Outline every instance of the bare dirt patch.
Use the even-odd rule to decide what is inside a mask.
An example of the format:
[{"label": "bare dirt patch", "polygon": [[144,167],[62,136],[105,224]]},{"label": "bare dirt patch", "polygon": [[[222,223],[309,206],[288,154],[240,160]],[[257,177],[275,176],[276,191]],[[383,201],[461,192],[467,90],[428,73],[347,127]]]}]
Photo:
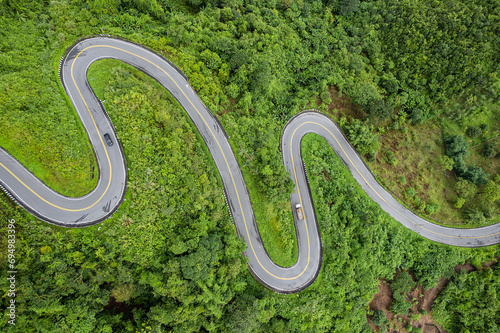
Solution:
[{"label": "bare dirt patch", "polygon": [[[362,119],[366,117],[366,113],[362,110],[360,106],[352,103],[351,98],[345,95],[341,94],[337,88],[333,86],[329,86],[328,90],[330,94],[332,102],[327,105],[327,113],[334,116],[339,117],[343,116],[349,118]],[[308,107],[313,107],[318,108],[322,103],[321,97],[317,96],[315,103],[311,103],[313,104]]]},{"label": "bare dirt patch", "polygon": [[393,293],[391,288],[387,281],[382,280],[379,285],[379,293],[375,295],[371,302],[370,301],[369,306],[370,310],[379,309],[383,310],[384,309],[388,309],[390,306],[392,302]]}]

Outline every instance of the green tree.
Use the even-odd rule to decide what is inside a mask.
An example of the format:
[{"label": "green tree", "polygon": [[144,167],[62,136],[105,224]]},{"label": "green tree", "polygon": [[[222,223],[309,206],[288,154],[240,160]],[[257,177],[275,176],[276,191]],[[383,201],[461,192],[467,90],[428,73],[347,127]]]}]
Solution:
[{"label": "green tree", "polygon": [[406,300],[412,288],[414,288],[416,285],[411,276],[406,271],[402,271],[404,272],[399,273],[395,279],[391,282],[391,286],[393,293],[393,301],[391,305],[391,310],[398,314],[408,314],[412,304]]},{"label": "green tree", "polygon": [[481,153],[484,157],[490,158],[495,156],[496,154],[496,148],[494,144],[492,143],[486,143]]},{"label": "green tree", "polygon": [[392,75],[384,75],[380,83],[382,87],[386,90],[388,94],[394,94],[398,92],[399,87],[399,83],[395,77],[391,74]]},{"label": "green tree", "polygon": [[384,311],[378,309],[374,310],[373,319],[373,323],[381,328],[390,326],[389,325],[389,322],[384,312]]},{"label": "green tree", "polygon": [[483,196],[492,203],[500,198],[500,186],[493,181],[491,179],[484,188],[483,191]]},{"label": "green tree", "polygon": [[183,277],[188,280],[199,281],[205,279],[215,263],[216,264],[218,259],[221,254],[219,252],[223,247],[219,236],[215,235],[210,235],[201,240],[196,251],[186,256],[182,257],[180,261]]},{"label": "green tree", "polygon": [[357,149],[359,153],[363,155],[369,153],[375,153],[379,150],[380,146],[377,135],[373,132],[373,128],[365,124],[359,119],[353,119],[351,122],[352,123],[342,122],[344,124],[343,128],[351,144]]},{"label": "green tree", "polygon": [[363,84],[358,90],[355,95],[354,101],[362,106],[366,108],[373,103],[373,102],[381,99],[381,97],[378,92],[376,88],[373,84]]},{"label": "green tree", "polygon": [[339,10],[342,16],[343,15],[347,15],[358,10],[360,0],[341,0],[341,2],[339,6]]},{"label": "green tree", "polygon": [[466,171],[462,173],[462,176],[466,179],[479,186],[482,185],[486,184],[488,180],[488,176],[481,167],[475,166],[473,165],[468,167]]},{"label": "green tree", "polygon": [[442,169],[451,171],[453,168],[454,163],[453,159],[448,156],[444,155],[440,157],[440,164]]},{"label": "green tree", "polygon": [[414,124],[420,124],[424,122],[425,120],[424,112],[423,112],[421,108],[414,108],[409,113],[409,117],[413,125]]},{"label": "green tree", "polygon": [[438,296],[433,306],[433,317],[449,332],[494,332],[498,330],[498,319],[500,316],[500,271],[497,264],[492,267],[468,273],[463,269],[451,279],[446,288]]},{"label": "green tree", "polygon": [[451,136],[446,136],[444,140],[446,148],[446,152],[448,156],[453,157],[459,156],[461,157],[465,157],[468,155],[469,145],[465,139],[460,135],[455,135]]},{"label": "green tree", "polygon": [[482,132],[481,128],[472,126],[474,127],[469,127],[467,130],[467,135],[472,138],[474,138],[479,137],[482,133]]},{"label": "green tree", "polygon": [[454,189],[459,196],[460,197],[465,199],[469,198],[473,196],[477,193],[477,186],[471,182],[465,179],[459,178],[459,180],[455,183],[454,188]]},{"label": "green tree", "polygon": [[379,120],[382,121],[388,118],[392,115],[394,110],[392,106],[389,101],[384,100],[380,99],[381,100],[375,100],[370,103],[367,108],[365,108],[366,111],[370,116],[371,117]]}]

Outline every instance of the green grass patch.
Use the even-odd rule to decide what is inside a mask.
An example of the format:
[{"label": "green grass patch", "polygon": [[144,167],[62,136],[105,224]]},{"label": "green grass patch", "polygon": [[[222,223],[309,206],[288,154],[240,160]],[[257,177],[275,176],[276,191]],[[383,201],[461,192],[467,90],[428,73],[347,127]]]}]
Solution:
[{"label": "green grass patch", "polygon": [[[48,48],[38,41],[43,38],[42,31],[34,26],[32,22],[22,23],[14,19],[5,18],[0,25],[7,37],[3,39],[2,52],[13,61],[8,71],[0,73],[0,99],[2,106],[0,110],[0,122],[2,126],[0,137],[0,145],[10,153],[43,182],[56,191],[67,196],[77,197],[88,193],[96,186],[98,177],[97,165],[86,134],[78,117],[64,93],[57,74],[57,67],[62,51],[70,44],[54,43]],[[22,41],[16,38],[20,31],[24,34]]]},{"label": "green grass patch", "polygon": [[[243,167],[242,170],[244,177],[250,196],[255,217],[263,243],[270,258],[277,264],[284,267],[292,266],[298,260],[298,251],[293,218],[289,202],[282,205],[288,205],[288,207],[277,207],[266,199],[257,189],[256,181],[249,171]],[[288,209],[288,216],[279,216],[280,212]]]},{"label": "green grass patch", "polygon": [[[448,133],[460,133],[460,125],[455,122],[442,121],[446,125],[438,126],[435,122],[429,121],[423,124],[409,127],[409,131],[388,130],[380,137],[381,149],[375,162],[368,162],[369,166],[379,177],[379,181],[396,199],[422,217],[438,224],[460,228],[465,228],[485,226],[464,222],[464,213],[474,202],[473,198],[461,209],[454,208],[453,204],[457,197],[454,188],[456,182],[454,174],[450,171],[443,170],[439,162],[441,157],[445,155],[445,150],[442,141],[443,126]],[[398,163],[389,163],[386,156],[392,152]],[[438,209],[434,213],[429,214],[433,207],[427,207],[431,205],[437,205]],[[408,195],[410,187],[416,191],[415,195]],[[488,220],[488,224],[498,222],[498,218]],[[490,166],[491,170],[498,167]],[[485,162],[476,164],[482,166]],[[403,175],[405,181],[401,181]],[[426,133],[420,136],[419,133]]]}]

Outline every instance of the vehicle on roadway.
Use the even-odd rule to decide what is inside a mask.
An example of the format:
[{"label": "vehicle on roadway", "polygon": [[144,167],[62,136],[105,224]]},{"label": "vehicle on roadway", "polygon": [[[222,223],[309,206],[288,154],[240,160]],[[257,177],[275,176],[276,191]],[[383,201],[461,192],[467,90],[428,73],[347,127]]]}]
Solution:
[{"label": "vehicle on roadway", "polygon": [[108,146],[112,146],[113,145],[113,141],[111,139],[109,134],[108,133],[104,134],[104,136],[105,140],[108,145]]},{"label": "vehicle on roadway", "polygon": [[299,220],[303,220],[303,216],[302,209],[300,204],[296,204],[295,208],[296,208],[297,215]]}]

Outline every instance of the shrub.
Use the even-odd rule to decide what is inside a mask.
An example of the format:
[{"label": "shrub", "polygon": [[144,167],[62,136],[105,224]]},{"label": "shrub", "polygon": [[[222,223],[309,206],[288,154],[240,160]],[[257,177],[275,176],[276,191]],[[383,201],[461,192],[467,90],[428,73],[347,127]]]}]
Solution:
[{"label": "shrub", "polygon": [[422,200],[418,197],[415,197],[415,203],[417,207],[418,210],[423,213],[426,212],[426,208],[427,206],[424,200]]},{"label": "shrub", "polygon": [[367,159],[370,162],[375,162],[376,160],[377,152],[375,151],[373,151],[369,153],[368,152]]},{"label": "shrub", "polygon": [[469,127],[466,132],[469,137],[474,138],[479,137],[482,133],[482,132],[481,128],[477,127]]},{"label": "shrub", "polygon": [[461,197],[459,197],[455,200],[454,205],[454,207],[459,209],[462,208],[465,202],[465,199]]},{"label": "shrub", "polygon": [[499,199],[500,197],[500,185],[496,184],[494,181],[490,180],[484,188],[484,193],[483,195],[488,201],[493,202]]},{"label": "shrub", "polygon": [[483,212],[478,209],[474,208],[470,208],[466,213],[466,221],[470,223],[479,224],[484,224],[486,221],[486,219],[483,213]]},{"label": "shrub", "polygon": [[398,163],[398,161],[394,155],[395,154],[391,151],[388,151],[386,154],[386,162],[391,165],[394,166],[396,166]]},{"label": "shrub", "polygon": [[458,156],[465,157],[468,155],[469,145],[462,135],[454,135],[453,136],[449,136],[445,137],[444,142],[445,142],[446,152],[448,156],[453,157]]},{"label": "shrub", "polygon": [[448,156],[444,155],[442,157],[441,155],[440,162],[441,168],[444,170],[450,170],[450,172],[453,168],[454,163],[453,159]]},{"label": "shrub", "polygon": [[426,210],[427,214],[431,215],[439,210],[439,205],[435,204],[430,204],[426,206]]},{"label": "shrub", "polygon": [[481,153],[484,157],[490,158],[495,156],[496,154],[495,145],[491,143],[486,143]]},{"label": "shrub", "polygon": [[470,182],[470,181],[460,178],[459,179],[455,185],[454,184],[454,189],[459,196],[460,197],[466,199],[473,196],[477,193],[477,186]]},{"label": "shrub", "polygon": [[496,207],[486,202],[482,202],[480,206],[481,211],[482,211],[485,218],[490,219],[495,218],[496,216]]},{"label": "shrub", "polygon": [[410,197],[412,197],[416,195],[416,193],[415,189],[411,188],[409,188],[406,192],[406,194]]},{"label": "shrub", "polygon": [[320,96],[323,103],[328,104],[330,104],[332,102],[331,95],[328,91],[324,91]]}]

